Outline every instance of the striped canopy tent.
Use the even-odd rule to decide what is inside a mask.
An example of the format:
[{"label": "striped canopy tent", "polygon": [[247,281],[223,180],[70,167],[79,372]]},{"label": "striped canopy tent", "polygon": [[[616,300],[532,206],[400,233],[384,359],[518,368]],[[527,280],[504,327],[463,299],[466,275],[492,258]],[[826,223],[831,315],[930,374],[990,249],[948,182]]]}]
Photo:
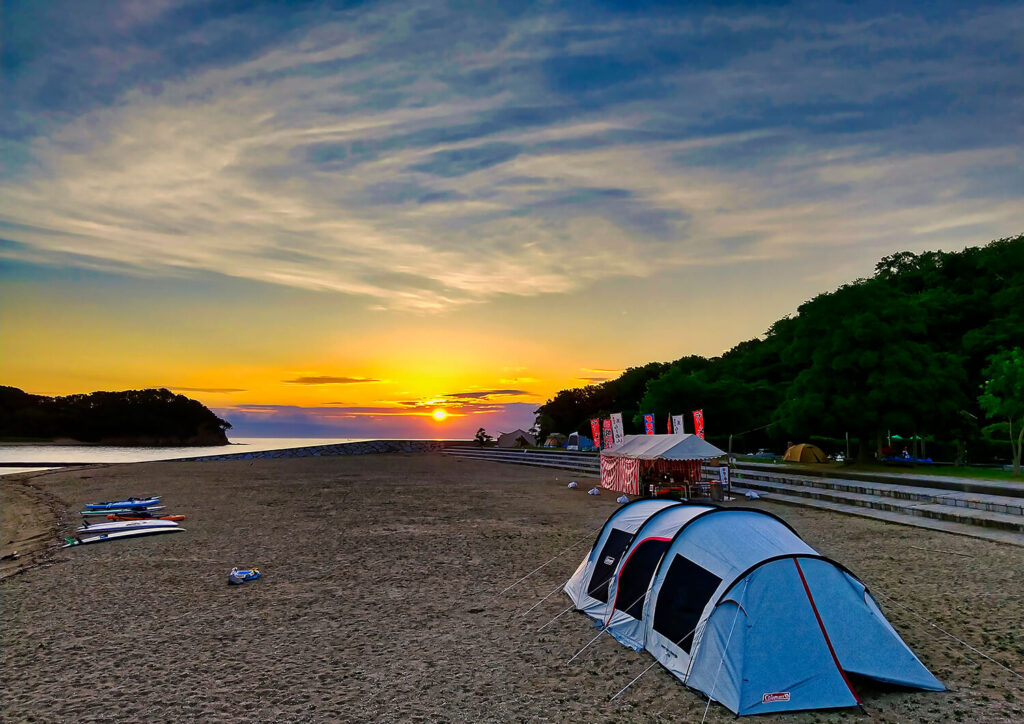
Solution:
[{"label": "striped canopy tent", "polygon": [[626,436],[622,443],[609,450],[601,451],[601,483],[603,487],[636,496],[640,493],[640,480],[646,475],[669,475],[680,482],[699,482],[701,461],[725,456],[725,452],[696,435],[685,434],[637,435]]}]

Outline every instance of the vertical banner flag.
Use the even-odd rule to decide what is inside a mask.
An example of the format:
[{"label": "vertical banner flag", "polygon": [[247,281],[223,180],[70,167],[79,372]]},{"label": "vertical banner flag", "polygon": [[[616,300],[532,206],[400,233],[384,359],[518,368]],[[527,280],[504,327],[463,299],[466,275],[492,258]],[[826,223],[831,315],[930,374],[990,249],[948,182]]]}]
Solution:
[{"label": "vertical banner flag", "polygon": [[624,435],[624,430],[623,426],[622,413],[615,413],[611,415],[613,439],[613,444],[617,445],[623,441]]},{"label": "vertical banner flag", "polygon": [[594,444],[599,450],[601,445],[600,429],[600,419],[596,418],[590,420],[592,437]]},{"label": "vertical banner flag", "polygon": [[602,449],[613,447],[612,423],[610,418],[606,419],[602,420],[603,431],[602,444]]},{"label": "vertical banner flag", "polygon": [[672,435],[673,431],[673,422],[671,414],[670,414],[666,422],[667,422],[667,433]]},{"label": "vertical banner flag", "polygon": [[695,430],[695,434],[703,440],[705,437],[704,429],[703,410],[698,410],[693,412]]},{"label": "vertical banner flag", "polygon": [[655,434],[654,427],[655,423],[654,418],[655,418],[654,414],[644,414],[643,418],[645,427],[645,434],[650,435]]},{"label": "vertical banner flag", "polygon": [[684,434],[684,415],[672,415],[672,430],[674,434],[679,435]]}]

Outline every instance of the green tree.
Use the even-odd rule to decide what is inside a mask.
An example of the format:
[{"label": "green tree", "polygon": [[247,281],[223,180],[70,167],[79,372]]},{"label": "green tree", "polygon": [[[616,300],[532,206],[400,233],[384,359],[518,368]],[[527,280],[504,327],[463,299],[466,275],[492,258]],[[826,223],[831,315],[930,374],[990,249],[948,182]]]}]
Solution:
[{"label": "green tree", "polygon": [[800,369],[775,414],[775,425],[802,437],[811,434],[840,436],[847,431],[855,433],[860,442],[858,458],[866,458],[868,440],[878,440],[887,429],[902,430],[916,434],[938,430],[953,421],[964,400],[962,363],[953,355],[935,350],[928,342],[926,313],[910,298],[882,280],[868,280],[842,288],[831,294],[823,295],[800,307],[800,327],[783,356],[791,357],[793,366]]},{"label": "green tree", "polygon": [[[986,380],[983,386],[983,393],[978,399],[981,406],[990,418],[1005,418],[1007,422],[1000,422],[985,429],[991,433],[1001,429],[1007,429],[1013,462],[1014,475],[1021,475],[1021,452],[1024,441],[1024,350],[1017,347],[989,357],[989,364],[985,370]],[[1017,431],[1015,440],[1014,435],[1015,425]]]}]

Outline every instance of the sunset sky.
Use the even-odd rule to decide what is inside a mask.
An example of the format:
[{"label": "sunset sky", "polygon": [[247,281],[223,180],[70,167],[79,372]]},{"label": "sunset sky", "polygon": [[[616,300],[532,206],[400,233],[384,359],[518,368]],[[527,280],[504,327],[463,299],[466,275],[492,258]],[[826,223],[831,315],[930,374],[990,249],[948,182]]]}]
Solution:
[{"label": "sunset sky", "polygon": [[530,426],[536,406],[560,389],[615,377],[624,367],[691,354],[714,355],[757,335],[809,297],[871,273],[878,258],[898,251],[953,250],[1024,232],[1024,4],[995,2],[681,3],[204,2],[196,0],[4,2],[0,36],[0,383],[43,395],[161,386],[197,398],[236,425],[235,435],[456,437]]}]

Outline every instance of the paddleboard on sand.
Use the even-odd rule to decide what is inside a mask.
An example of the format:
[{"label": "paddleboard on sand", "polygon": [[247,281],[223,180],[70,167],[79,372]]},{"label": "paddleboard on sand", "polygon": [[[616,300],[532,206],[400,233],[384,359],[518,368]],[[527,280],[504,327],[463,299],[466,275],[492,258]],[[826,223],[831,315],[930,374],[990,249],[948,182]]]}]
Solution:
[{"label": "paddleboard on sand", "polygon": [[186,519],[186,515],[167,515],[151,514],[147,512],[139,512],[135,513],[113,514],[106,515],[106,519],[114,521],[147,520],[182,521]]},{"label": "paddleboard on sand", "polygon": [[156,505],[143,508],[118,508],[106,509],[84,510],[79,513],[83,516],[105,516],[111,514],[134,514],[147,513],[155,511],[163,510],[166,506]]},{"label": "paddleboard on sand", "polygon": [[171,528],[152,528],[137,530],[131,530],[115,532],[89,537],[66,538],[66,543],[61,547],[66,548],[75,546],[134,537],[164,533],[182,532],[187,530],[178,526]]},{"label": "paddleboard on sand", "polygon": [[177,522],[160,520],[139,520],[135,521],[122,521],[80,526],[77,530],[80,533],[103,533],[120,531],[125,530],[138,530],[156,528],[175,528],[179,527]]},{"label": "paddleboard on sand", "polygon": [[127,508],[131,509],[146,508],[158,504],[160,499],[158,495],[144,498],[138,498],[132,497],[117,501],[108,501],[97,503],[90,503],[85,506],[87,510],[100,510],[116,508]]}]

